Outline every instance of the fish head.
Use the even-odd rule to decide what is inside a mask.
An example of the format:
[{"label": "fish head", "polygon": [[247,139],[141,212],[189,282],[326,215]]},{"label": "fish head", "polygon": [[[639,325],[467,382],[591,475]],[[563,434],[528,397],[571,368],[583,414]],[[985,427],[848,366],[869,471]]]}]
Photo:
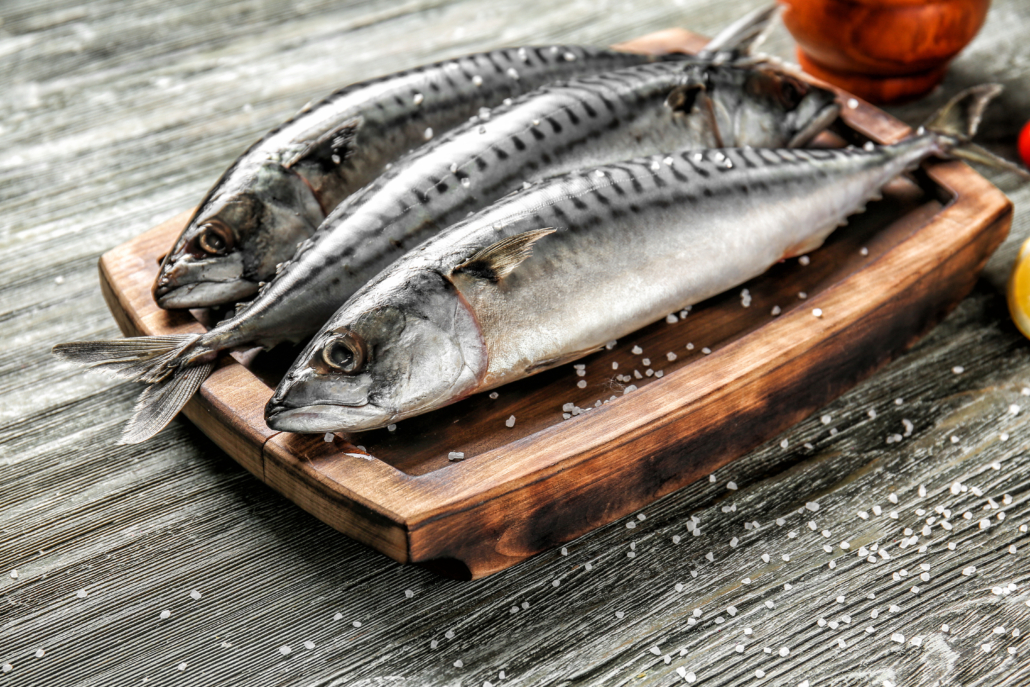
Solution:
[{"label": "fish head", "polygon": [[726,147],[747,145],[754,147],[798,147],[807,143],[836,119],[841,109],[833,91],[813,84],[772,65],[759,63],[754,65],[716,67],[714,73],[709,75],[710,85],[708,94],[714,106],[716,119]]},{"label": "fish head", "polygon": [[315,195],[303,179],[293,171],[273,162],[263,163],[232,170],[217,184],[188,223],[171,251],[163,259],[153,289],[154,299],[162,308],[202,308],[232,303],[254,295],[261,283],[274,277],[277,265],[290,259],[294,254],[298,244],[313,233],[325,217]]},{"label": "fish head", "polygon": [[437,271],[398,274],[384,290],[384,283],[370,285],[357,293],[312,340],[284,378],[265,408],[266,425],[275,430],[298,432],[363,431],[383,427],[398,420],[452,403],[475,391],[486,371],[486,350],[476,319],[453,285]]}]

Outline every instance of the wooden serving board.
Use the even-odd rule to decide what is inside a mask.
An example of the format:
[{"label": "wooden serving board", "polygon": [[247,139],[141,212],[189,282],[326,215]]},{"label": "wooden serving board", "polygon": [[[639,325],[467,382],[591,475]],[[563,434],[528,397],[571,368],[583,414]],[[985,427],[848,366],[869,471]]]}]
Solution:
[{"label": "wooden serving board", "polygon": [[[623,516],[711,472],[808,416],[902,352],[944,317],[971,289],[983,264],[1008,233],[1013,206],[1001,192],[961,162],[931,162],[913,180],[900,180],[813,254],[807,267],[792,259],[747,284],[751,305],[744,307],[738,289],[705,302],[677,323],[660,322],[619,341],[616,348],[585,358],[586,376],[578,377],[571,364],[499,389],[497,400],[482,395],[400,424],[396,430],[337,436],[332,444],[317,436],[273,432],[264,425],[263,409],[292,352],[260,354],[245,364],[227,355],[184,410],[187,417],[254,475],[332,527],[400,561],[423,564],[451,577],[470,579],[499,571]],[[153,335],[204,330],[191,313],[161,311],[150,297],[159,262],[189,218],[188,211],[103,255],[99,265],[104,296],[125,335]],[[909,133],[908,126],[842,92],[844,135],[854,141],[894,142]],[[644,52],[697,51],[706,40],[682,30],[668,30],[619,46]],[[626,394],[615,376],[649,369],[665,374],[631,381],[640,388]],[[562,405],[571,402],[584,409],[614,397],[600,407],[563,421]],[[449,452],[464,452],[464,461],[448,461]]]}]

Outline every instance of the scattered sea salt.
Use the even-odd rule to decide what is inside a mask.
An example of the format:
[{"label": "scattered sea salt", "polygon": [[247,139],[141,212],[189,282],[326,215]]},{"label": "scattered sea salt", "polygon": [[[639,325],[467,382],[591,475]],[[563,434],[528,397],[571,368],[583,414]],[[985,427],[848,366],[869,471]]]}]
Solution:
[{"label": "scattered sea salt", "polygon": [[514,427],[516,419],[514,415],[511,415],[505,422],[506,427],[510,428]]}]

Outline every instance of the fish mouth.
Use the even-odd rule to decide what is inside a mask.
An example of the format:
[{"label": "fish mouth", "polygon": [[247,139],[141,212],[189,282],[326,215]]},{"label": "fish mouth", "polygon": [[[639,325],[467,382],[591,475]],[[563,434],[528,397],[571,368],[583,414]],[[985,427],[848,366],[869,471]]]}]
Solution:
[{"label": "fish mouth", "polygon": [[159,306],[166,309],[201,308],[225,305],[256,294],[259,287],[256,281],[245,278],[244,261],[242,252],[236,251],[227,255],[197,259],[188,255],[181,255],[163,264],[153,287],[153,295]]},{"label": "fish mouth", "polygon": [[185,309],[213,307],[235,302],[256,294],[259,287],[255,282],[243,279],[222,282],[208,281],[183,284],[171,284],[156,286],[153,291],[155,300],[160,307],[166,309]]},{"label": "fish mouth", "polygon": [[299,407],[290,408],[285,406],[269,404],[265,411],[265,420],[268,427],[273,430],[300,433],[349,432],[365,431],[382,428],[394,420],[391,414],[377,407],[366,403],[361,405],[351,405],[329,402],[319,402]]}]

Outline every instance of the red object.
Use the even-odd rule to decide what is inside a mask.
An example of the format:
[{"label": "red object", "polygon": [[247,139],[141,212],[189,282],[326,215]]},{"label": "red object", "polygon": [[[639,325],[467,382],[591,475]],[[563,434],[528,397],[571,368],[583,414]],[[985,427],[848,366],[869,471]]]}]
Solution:
[{"label": "red object", "polygon": [[782,20],[798,43],[798,61],[806,71],[874,103],[897,102],[917,98],[935,87],[943,77],[951,60],[973,39],[981,27],[991,0],[778,0],[786,5]]},{"label": "red object", "polygon": [[1030,122],[1028,122],[1021,131],[1018,141],[1018,152],[1024,164],[1028,167],[1030,167]]}]

